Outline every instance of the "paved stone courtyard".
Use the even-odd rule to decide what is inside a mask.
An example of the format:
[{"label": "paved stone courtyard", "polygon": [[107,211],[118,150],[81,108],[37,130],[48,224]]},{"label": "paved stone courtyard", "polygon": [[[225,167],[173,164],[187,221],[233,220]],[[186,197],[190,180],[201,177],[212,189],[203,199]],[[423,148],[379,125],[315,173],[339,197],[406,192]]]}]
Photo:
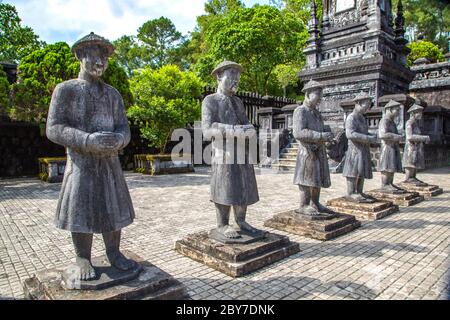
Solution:
[{"label": "paved stone courtyard", "polygon": [[[449,290],[450,214],[450,167],[426,171],[419,176],[424,180],[444,187],[444,194],[409,208],[401,208],[400,212],[378,221],[363,223],[362,227],[351,233],[327,242],[322,242],[298,236],[290,235],[290,239],[300,244],[301,252],[245,277],[234,279],[178,254],[173,250],[174,242],[189,233],[212,228],[215,223],[214,205],[209,202],[209,176],[207,168],[199,168],[196,173],[152,177],[133,173],[126,173],[137,216],[134,224],[124,229],[122,248],[131,250],[168,272],[184,283],[193,299],[447,299]],[[67,264],[73,259],[73,253],[70,234],[53,228],[53,220],[60,184],[47,184],[35,179],[0,180],[0,299],[23,299],[22,282],[37,271]],[[276,174],[268,172],[258,174],[257,178],[261,201],[249,208],[248,221],[258,227],[263,228],[263,222],[274,214],[296,206],[298,195],[297,187],[292,184],[292,173]],[[332,175],[332,187],[323,191],[322,201],[345,193],[345,180],[339,175]],[[102,237],[95,236],[93,255],[99,254],[103,249]],[[375,178],[367,183],[367,189],[379,187],[379,174],[375,173]],[[397,182],[404,175],[397,175]]]}]

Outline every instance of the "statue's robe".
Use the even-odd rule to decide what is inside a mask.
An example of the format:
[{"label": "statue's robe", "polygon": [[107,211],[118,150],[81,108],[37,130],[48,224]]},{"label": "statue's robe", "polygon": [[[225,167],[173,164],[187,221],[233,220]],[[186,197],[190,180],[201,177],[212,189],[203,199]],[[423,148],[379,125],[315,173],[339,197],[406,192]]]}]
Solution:
[{"label": "statue's robe", "polygon": [[259,197],[253,164],[254,160],[249,155],[248,149],[244,149],[245,156],[244,163],[237,163],[237,148],[235,143],[234,150],[234,162],[230,163],[233,159],[228,157],[230,150],[227,150],[227,143],[226,138],[222,138],[221,129],[235,125],[250,125],[242,102],[237,96],[228,96],[218,93],[207,95],[203,101],[202,106],[202,132],[206,140],[212,140],[212,151],[211,166],[212,172],[210,190],[210,200],[215,203],[225,205],[250,205],[259,201]]},{"label": "statue's robe", "polygon": [[293,116],[293,137],[299,141],[299,145],[294,176],[294,184],[313,187],[322,187],[327,188],[331,186],[330,174],[325,145],[326,141],[321,133],[325,132],[324,123],[321,115],[319,111],[315,109],[311,109],[307,106],[301,105],[295,109]]},{"label": "statue's robe", "polygon": [[425,169],[424,144],[427,139],[429,137],[425,135],[421,135],[421,130],[419,121],[413,119],[409,119],[406,123],[405,128],[406,138],[406,142],[404,148],[403,159],[402,163],[404,168]]},{"label": "statue's robe", "polygon": [[[83,79],[74,79],[62,83],[56,86],[52,97],[47,120],[47,137],[53,142],[66,147],[67,162],[55,219],[57,227],[68,231],[82,233],[100,233],[117,231],[132,223],[135,215],[131,199],[118,156],[118,151],[126,146],[130,140],[130,131],[122,99],[118,91],[109,85],[101,83],[101,94],[96,96],[93,85]],[[95,153],[88,149],[87,141],[89,134],[102,131],[114,132],[124,135],[123,144],[116,150],[99,153]]]},{"label": "statue's robe", "polygon": [[378,167],[379,172],[388,172],[393,173],[398,172],[402,172],[402,168],[400,150],[399,143],[394,139],[398,134],[397,126],[393,120],[383,117],[379,123],[379,137],[381,140],[381,146],[380,157]]},{"label": "statue's robe", "polygon": [[358,113],[352,112],[347,118],[345,122],[345,131],[348,142],[348,148],[346,153],[343,171],[343,177],[355,178],[360,177],[368,179],[373,179],[370,151],[370,144],[368,132],[368,126],[364,115]]}]

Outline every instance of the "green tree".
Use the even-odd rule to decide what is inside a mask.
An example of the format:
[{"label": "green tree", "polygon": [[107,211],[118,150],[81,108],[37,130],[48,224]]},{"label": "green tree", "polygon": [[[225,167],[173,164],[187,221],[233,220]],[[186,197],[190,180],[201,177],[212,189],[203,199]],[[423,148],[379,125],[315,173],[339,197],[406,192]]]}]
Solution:
[{"label": "green tree", "polygon": [[2,67],[0,65],[0,117],[4,112],[8,112],[10,105],[9,96],[10,90],[10,86],[7,77],[6,73],[4,72]]},{"label": "green tree", "polygon": [[143,50],[138,44],[134,36],[125,35],[118,39],[112,42],[115,47],[114,59],[117,61],[120,66],[124,68],[128,76],[131,76],[134,69],[135,70],[144,67],[146,63],[143,59]]},{"label": "green tree", "polygon": [[[448,42],[447,38],[450,32],[450,5],[448,4],[448,0],[402,0],[404,11],[405,25],[410,41],[424,40],[432,42],[438,45],[443,50],[448,51]],[[395,12],[399,0],[393,0],[393,8]]]},{"label": "green tree", "polygon": [[[67,80],[76,78],[79,72],[80,67],[80,63],[72,53],[69,46],[64,42],[59,42],[54,44],[48,45],[42,49],[37,50],[22,59],[18,69],[18,79],[17,83],[13,85],[12,91],[13,95],[13,106],[10,110],[10,116],[15,120],[44,123],[46,120],[48,109],[53,91],[57,84]],[[125,71],[114,60],[110,59],[110,65],[103,78],[105,82],[115,87],[123,96],[125,105],[128,106],[132,103],[132,98],[128,80]]]},{"label": "green tree", "polygon": [[284,14],[277,8],[270,6],[257,6],[250,8],[238,8],[214,20],[205,32],[205,39],[206,53],[201,57],[196,65],[196,71],[213,84],[213,79],[208,76],[215,64],[225,59],[232,60],[241,63],[244,68],[244,72],[242,76],[241,86],[243,90],[268,94],[272,93],[273,83],[276,79],[274,71],[279,64],[301,63],[304,58],[302,50],[305,46],[308,35],[305,25],[298,19],[288,14]]},{"label": "green tree", "polygon": [[48,108],[54,88],[59,83],[76,77],[79,69],[79,63],[71,52],[69,46],[63,42],[52,44],[41,49],[34,51],[22,59],[18,69],[18,79],[17,83],[13,85],[13,105],[10,116],[14,119],[24,121],[39,122],[43,123],[46,119]]},{"label": "green tree", "polygon": [[135,123],[140,126],[141,136],[148,141],[149,145],[158,148],[161,153],[164,152],[166,144],[173,130],[178,128],[182,128],[200,118],[200,101],[203,85],[200,79],[192,72],[183,72],[177,65],[166,65],[161,68],[155,70],[148,67],[139,71],[131,78],[131,89],[136,103],[128,109],[128,117]]},{"label": "green tree", "polygon": [[425,58],[432,62],[437,62],[444,61],[444,55],[440,48],[436,45],[430,42],[426,41],[411,42],[408,46],[411,50],[410,54],[409,54],[407,59],[408,65],[413,65],[414,61],[420,58]]},{"label": "green tree", "polygon": [[22,26],[20,18],[15,7],[9,4],[0,3],[0,61],[18,62],[25,56],[44,45],[44,42],[39,41],[38,37],[31,28]]}]

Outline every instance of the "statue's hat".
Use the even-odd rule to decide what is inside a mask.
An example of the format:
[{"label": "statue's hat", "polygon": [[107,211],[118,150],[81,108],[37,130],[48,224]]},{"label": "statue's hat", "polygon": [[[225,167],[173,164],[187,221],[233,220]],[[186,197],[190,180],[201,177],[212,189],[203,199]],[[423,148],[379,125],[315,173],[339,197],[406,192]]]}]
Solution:
[{"label": "statue's hat", "polygon": [[353,102],[361,101],[366,100],[372,100],[372,97],[365,93],[361,93],[357,95],[353,100]]},{"label": "statue's hat", "polygon": [[307,92],[313,89],[319,88],[322,89],[322,87],[321,83],[318,82],[313,80],[311,80],[303,87],[302,92],[306,93]]},{"label": "statue's hat", "polygon": [[421,106],[417,104],[413,104],[413,106],[407,111],[408,113],[417,112],[423,112],[424,108]]},{"label": "statue's hat", "polygon": [[108,57],[109,56],[111,56],[114,52],[114,47],[111,42],[104,38],[98,35],[97,35],[93,32],[91,32],[91,33],[75,42],[72,47],[71,51],[75,54],[79,50],[93,45],[97,45],[102,47],[106,49]]},{"label": "statue's hat", "polygon": [[242,72],[243,69],[241,65],[237,63],[232,61],[225,60],[219,64],[211,73],[211,75],[215,76],[218,73],[226,69],[230,68],[234,68],[238,70],[240,72]]},{"label": "statue's hat", "polygon": [[384,109],[387,109],[401,106],[401,104],[400,103],[396,101],[391,99],[384,107]]}]

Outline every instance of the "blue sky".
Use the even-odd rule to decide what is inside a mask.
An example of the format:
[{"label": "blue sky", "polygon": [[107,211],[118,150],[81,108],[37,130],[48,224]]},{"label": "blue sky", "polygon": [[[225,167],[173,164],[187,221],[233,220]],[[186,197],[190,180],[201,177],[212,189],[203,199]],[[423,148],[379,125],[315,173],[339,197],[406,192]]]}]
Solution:
[{"label": "blue sky", "polygon": [[[189,31],[193,30],[196,24],[196,17],[204,12],[204,4],[206,0],[4,0],[0,2],[11,4],[16,7],[24,25],[31,27],[40,38],[48,43],[53,43],[59,41],[66,41],[71,45],[78,39],[88,33],[93,31],[111,40],[115,40],[123,35],[135,34],[137,30],[145,21],[165,16],[171,19],[179,31],[185,34]],[[270,0],[243,0],[247,7],[257,4],[268,4]]]}]

